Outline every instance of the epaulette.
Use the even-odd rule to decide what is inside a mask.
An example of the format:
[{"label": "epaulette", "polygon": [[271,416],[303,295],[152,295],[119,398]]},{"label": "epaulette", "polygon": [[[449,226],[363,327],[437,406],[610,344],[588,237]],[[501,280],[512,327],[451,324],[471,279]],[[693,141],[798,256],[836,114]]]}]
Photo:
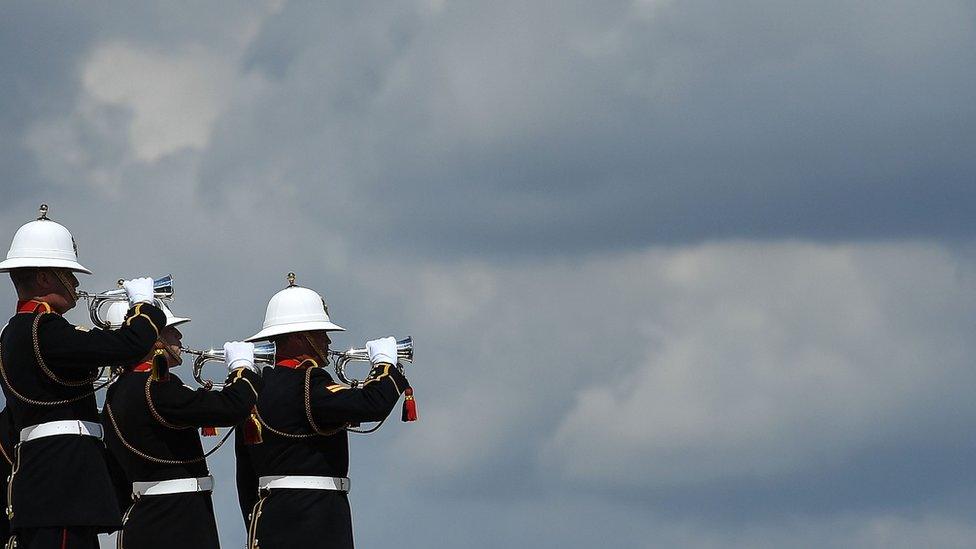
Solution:
[{"label": "epaulette", "polygon": [[133,320],[139,317],[145,318],[154,329],[156,333],[157,338],[161,330],[157,327],[150,317],[144,313],[142,313],[141,309],[144,303],[137,303],[133,308],[131,313],[125,320],[125,325],[129,326]]},{"label": "epaulette", "polygon": [[242,367],[237,369],[232,373],[233,377],[228,384],[229,385],[233,384],[234,382],[241,381],[245,382],[250,388],[254,394],[256,399],[259,397],[259,393],[250,380],[243,376],[243,371],[246,369]]}]

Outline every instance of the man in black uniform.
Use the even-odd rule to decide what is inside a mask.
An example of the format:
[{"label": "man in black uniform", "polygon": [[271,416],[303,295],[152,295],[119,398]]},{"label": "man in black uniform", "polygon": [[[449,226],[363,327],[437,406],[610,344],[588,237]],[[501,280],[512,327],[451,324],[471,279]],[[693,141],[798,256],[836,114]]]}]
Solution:
[{"label": "man in black uniform", "polygon": [[396,343],[392,337],[370,342],[368,346],[373,367],[369,381],[355,389],[335,382],[325,370],[330,340],[327,331],[343,330],[329,320],[324,300],[314,291],[293,285],[293,280],[291,285],[274,296],[269,304],[263,330],[248,340],[272,339],[276,344],[276,366],[264,370],[265,385],[254,414],[237,432],[236,443],[238,494],[248,530],[248,549],[311,548],[353,548],[351,515],[347,495],[349,489],[348,468],[349,463],[347,425],[385,419],[407,387],[407,381],[397,367]]},{"label": "man in black uniform", "polygon": [[106,463],[93,386],[99,367],[130,363],[149,352],[165,322],[165,314],[151,303],[153,299],[152,279],[147,278],[124,282],[130,305],[124,328],[114,331],[81,331],[60,316],[75,306],[77,281],[73,272],[91,273],[78,263],[73,240],[66,228],[46,218],[46,206],[40,218],[19,228],[6,259],[0,265],[0,272],[9,272],[19,297],[17,312],[0,335],[0,380],[12,426],[18,437],[6,511],[14,534],[9,545],[20,548],[50,548],[73,549],[98,547],[96,533],[114,531],[121,526],[121,516]]},{"label": "man in black uniform", "polygon": [[[167,322],[152,353],[139,363],[129,366],[109,388],[103,415],[107,447],[125,475],[118,484],[120,501],[132,500],[132,505],[125,514],[123,530],[118,534],[117,547],[145,549],[219,549],[219,544],[211,494],[213,485],[197,428],[212,429],[217,426],[232,426],[248,418],[263,383],[253,359],[253,344],[238,342],[225,343],[225,361],[231,371],[221,391],[192,390],[168,369],[182,363],[180,352],[182,335],[176,326],[189,321],[172,315],[164,305]],[[106,320],[112,325],[121,324],[123,312],[109,309]]]}]

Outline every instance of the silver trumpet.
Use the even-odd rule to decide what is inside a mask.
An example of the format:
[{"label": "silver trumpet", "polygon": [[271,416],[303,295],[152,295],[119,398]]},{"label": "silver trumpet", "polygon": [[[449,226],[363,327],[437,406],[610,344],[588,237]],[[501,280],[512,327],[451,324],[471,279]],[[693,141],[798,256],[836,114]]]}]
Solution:
[{"label": "silver trumpet", "polygon": [[93,382],[97,389],[104,388],[116,380],[120,374],[121,368],[102,367],[99,371],[99,377]]},{"label": "silver trumpet", "polygon": [[[345,367],[351,362],[369,362],[369,357],[367,349],[365,348],[351,348],[345,351],[337,351],[331,350],[328,352],[329,356],[335,363],[334,367],[337,377],[344,383],[351,387],[355,388],[362,384],[369,379],[361,380],[349,378],[345,375]],[[413,344],[412,337],[409,336],[397,341],[397,367],[402,362],[412,362],[414,357]]]},{"label": "silver trumpet", "polygon": [[[111,302],[128,300],[127,294],[123,287],[124,279],[118,279],[118,288],[99,293],[91,293],[83,291],[77,291],[77,297],[87,299],[91,322],[96,326],[103,329],[110,329],[109,324],[102,318],[104,306]],[[171,274],[154,280],[154,298],[163,301],[171,301],[174,295],[173,278]]]},{"label": "silver trumpet", "polygon": [[[185,348],[181,348],[181,352],[197,356],[193,364],[193,377],[200,386],[207,390],[223,388],[223,383],[216,383],[202,377],[202,371],[205,364],[211,361],[219,361],[223,362],[225,359],[225,354],[222,348],[212,348],[204,351]],[[273,365],[275,359],[276,347],[273,342],[263,342],[255,344],[254,353],[254,362],[258,364]]]}]

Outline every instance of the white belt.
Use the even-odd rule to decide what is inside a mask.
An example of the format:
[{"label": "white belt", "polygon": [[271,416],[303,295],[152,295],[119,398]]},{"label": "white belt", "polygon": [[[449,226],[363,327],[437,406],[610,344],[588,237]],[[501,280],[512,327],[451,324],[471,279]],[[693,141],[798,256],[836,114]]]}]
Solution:
[{"label": "white belt", "polygon": [[159,481],[134,482],[132,486],[132,492],[135,497],[198,492],[208,492],[213,490],[214,483],[212,476],[196,478],[184,478]]},{"label": "white belt", "polygon": [[350,478],[340,477],[305,476],[286,475],[288,476],[264,476],[259,478],[259,490],[286,489],[300,489],[329,490],[345,492],[349,492],[350,488]]},{"label": "white belt", "polygon": [[99,439],[103,439],[103,433],[102,426],[98,423],[80,420],[61,420],[47,422],[23,428],[20,433],[20,442],[25,442],[51,436],[64,435],[74,435],[91,436]]}]

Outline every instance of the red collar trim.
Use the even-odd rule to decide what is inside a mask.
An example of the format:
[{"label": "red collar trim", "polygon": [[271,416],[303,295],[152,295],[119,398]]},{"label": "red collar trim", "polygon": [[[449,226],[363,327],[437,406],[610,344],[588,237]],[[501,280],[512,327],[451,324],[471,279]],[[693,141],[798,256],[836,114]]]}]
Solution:
[{"label": "red collar trim", "polygon": [[316,367],[317,363],[313,360],[307,359],[303,361],[299,361],[294,359],[285,359],[279,360],[276,364],[276,366],[280,366],[292,369],[301,369],[304,367]]},{"label": "red collar trim", "polygon": [[132,371],[137,372],[144,372],[151,371],[152,365],[151,361],[146,361],[139,364],[132,368]]},{"label": "red collar trim", "polygon": [[54,312],[50,305],[40,300],[31,299],[29,300],[18,300],[17,305],[17,313],[33,313],[37,312],[46,313],[50,313]]}]

